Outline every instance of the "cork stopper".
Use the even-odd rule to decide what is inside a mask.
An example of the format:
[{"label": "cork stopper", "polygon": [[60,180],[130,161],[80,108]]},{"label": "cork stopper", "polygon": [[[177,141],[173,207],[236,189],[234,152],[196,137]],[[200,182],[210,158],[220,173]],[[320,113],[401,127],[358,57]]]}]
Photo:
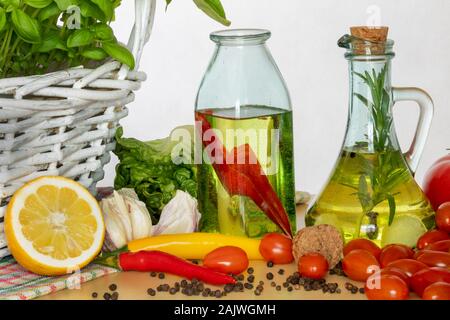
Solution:
[{"label": "cork stopper", "polygon": [[355,38],[352,42],[353,51],[357,54],[370,54],[368,55],[384,54],[385,50],[385,46],[387,41],[387,37],[389,28],[385,26],[374,27],[364,26],[356,26],[350,28],[351,35]]}]

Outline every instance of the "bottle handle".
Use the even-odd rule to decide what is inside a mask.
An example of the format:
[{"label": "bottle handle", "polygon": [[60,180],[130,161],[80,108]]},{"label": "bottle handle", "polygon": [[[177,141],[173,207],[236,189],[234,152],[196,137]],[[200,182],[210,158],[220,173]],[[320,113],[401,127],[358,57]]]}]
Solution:
[{"label": "bottle handle", "polygon": [[417,169],[420,158],[424,149],[425,145],[431,125],[434,109],[434,105],[430,96],[424,91],[422,89],[409,87],[402,88],[393,88],[393,99],[394,103],[400,101],[414,101],[420,106],[420,113],[417,126],[413,140],[407,152],[404,154],[410,168],[414,174]]}]

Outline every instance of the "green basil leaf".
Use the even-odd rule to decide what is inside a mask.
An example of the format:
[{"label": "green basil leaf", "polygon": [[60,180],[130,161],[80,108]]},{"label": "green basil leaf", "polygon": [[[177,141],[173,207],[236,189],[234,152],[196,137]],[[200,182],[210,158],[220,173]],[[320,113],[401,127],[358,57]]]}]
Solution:
[{"label": "green basil leaf", "polygon": [[221,0],[193,0],[197,7],[210,17],[220,23],[228,27],[231,23],[230,21],[226,19],[226,16],[222,5],[220,1]]},{"label": "green basil leaf", "polygon": [[66,52],[67,48],[64,42],[60,37],[58,32],[56,31],[51,31],[44,35],[42,42],[37,48],[36,50],[39,52],[48,52],[55,49],[65,50]]},{"label": "green basil leaf", "polygon": [[0,7],[0,32],[2,32],[6,25],[6,13],[4,9]]},{"label": "green basil leaf", "polygon": [[29,6],[34,8],[38,8],[41,9],[46,7],[52,3],[54,1],[52,0],[24,0],[24,3]]},{"label": "green basil leaf", "polygon": [[52,17],[59,15],[61,12],[56,3],[53,3],[48,6],[40,10],[40,11],[38,15],[38,20],[40,21],[44,21]]},{"label": "green basil leaf", "polygon": [[167,8],[172,1],[173,0],[166,0],[166,5],[165,9],[167,10]]},{"label": "green basil leaf", "polygon": [[113,40],[114,38],[114,34],[112,28],[108,25],[104,23],[99,23],[97,24],[96,24],[91,27],[91,31],[94,33],[96,38],[102,40]]},{"label": "green basil leaf", "polygon": [[83,17],[94,18],[101,21],[105,22],[107,21],[105,15],[101,9],[96,5],[88,1],[84,1],[80,3],[80,12]]},{"label": "green basil leaf", "polygon": [[60,10],[63,11],[67,10],[68,7],[72,5],[78,5],[79,3],[79,1],[77,0],[54,0],[54,3],[55,1],[57,5]]},{"label": "green basil leaf", "polygon": [[82,56],[88,59],[95,60],[102,60],[108,57],[108,54],[101,48],[88,48],[84,50],[81,53]]},{"label": "green basil leaf", "polygon": [[39,43],[41,40],[41,33],[40,26],[36,19],[32,18],[26,13],[22,10],[18,9],[13,9],[11,16],[11,20],[15,31],[18,36],[26,42],[31,43]]},{"label": "green basil leaf", "polygon": [[19,8],[21,4],[20,1],[21,0],[8,0],[4,1],[4,7],[7,12],[11,12],[15,9]]},{"label": "green basil leaf", "polygon": [[107,42],[102,42],[102,47],[109,56],[122,63],[127,65],[131,68],[129,69],[134,69],[135,63],[134,57],[133,56],[129,50],[125,47],[117,43]]},{"label": "green basil leaf", "polygon": [[84,29],[77,29],[79,30],[75,30],[72,34],[71,33],[67,40],[67,47],[71,48],[76,47],[78,47],[88,45],[92,43],[94,39],[94,35],[93,34],[90,30]]},{"label": "green basil leaf", "polygon": [[113,2],[110,0],[91,0],[91,2],[95,4],[101,9],[105,16],[108,22],[112,20],[114,12]]}]

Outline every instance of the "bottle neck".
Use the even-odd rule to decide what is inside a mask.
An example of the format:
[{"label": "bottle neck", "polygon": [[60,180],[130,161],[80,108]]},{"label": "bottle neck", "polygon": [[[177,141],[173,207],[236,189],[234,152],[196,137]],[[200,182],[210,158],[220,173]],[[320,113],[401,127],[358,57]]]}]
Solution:
[{"label": "bottle neck", "polygon": [[288,91],[281,74],[271,54],[264,41],[236,44],[222,41],[216,45],[216,49],[198,91],[196,102],[196,110],[226,108],[234,108],[236,118],[241,116],[241,107],[250,106],[262,106],[286,110],[291,110],[291,103]]},{"label": "bottle neck", "polygon": [[391,65],[391,56],[356,56],[349,59],[350,99],[348,124],[344,147],[353,151],[372,153],[384,152],[387,149],[399,149],[399,145],[395,133],[392,110]]}]

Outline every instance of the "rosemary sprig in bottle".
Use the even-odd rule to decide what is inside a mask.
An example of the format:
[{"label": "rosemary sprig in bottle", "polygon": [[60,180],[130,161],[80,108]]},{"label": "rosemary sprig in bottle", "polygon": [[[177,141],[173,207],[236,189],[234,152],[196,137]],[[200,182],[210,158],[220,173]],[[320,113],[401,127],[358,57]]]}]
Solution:
[{"label": "rosemary sprig in bottle", "polygon": [[[398,184],[406,181],[409,176],[408,170],[403,166],[399,164],[399,160],[398,150],[392,147],[391,134],[393,122],[392,114],[390,111],[391,97],[385,86],[388,65],[385,65],[378,74],[373,68],[371,73],[367,71],[363,73],[353,73],[357,76],[369,87],[371,95],[370,99],[358,93],[353,94],[367,107],[372,119],[373,125],[373,137],[374,157],[372,162],[363,157],[358,155],[362,162],[361,175],[359,180],[359,184],[355,189],[363,210],[359,225],[361,225],[364,217],[368,217],[372,225],[376,225],[376,221],[378,213],[372,210],[383,201],[388,201],[389,209],[389,225],[391,225],[395,216],[396,208],[395,195],[393,191]],[[378,228],[376,227],[367,233],[368,237],[372,239],[376,238],[378,234]]]}]

